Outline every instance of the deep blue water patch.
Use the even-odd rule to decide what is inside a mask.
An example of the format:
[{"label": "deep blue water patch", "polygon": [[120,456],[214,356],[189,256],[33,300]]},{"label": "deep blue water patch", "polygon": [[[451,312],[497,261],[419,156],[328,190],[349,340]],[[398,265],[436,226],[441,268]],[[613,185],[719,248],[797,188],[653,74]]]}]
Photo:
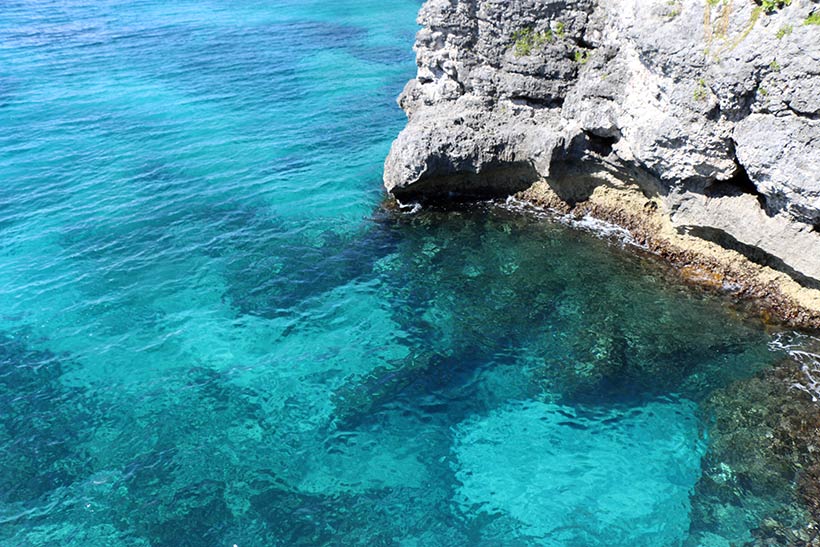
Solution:
[{"label": "deep blue water patch", "polygon": [[809,518],[796,487],[797,468],[758,448],[767,431],[732,428],[733,406],[749,385],[766,396],[764,415],[796,392],[775,389],[766,372],[785,363],[778,333],[723,299],[684,287],[654,260],[588,233],[491,205],[407,215],[380,210],[382,161],[405,119],[394,100],[415,70],[411,48],[419,1],[208,1],[160,2],[22,0],[4,3],[0,19],[0,446],[0,546],[471,545],[651,546],[740,544],[755,539],[764,518],[799,526]]}]

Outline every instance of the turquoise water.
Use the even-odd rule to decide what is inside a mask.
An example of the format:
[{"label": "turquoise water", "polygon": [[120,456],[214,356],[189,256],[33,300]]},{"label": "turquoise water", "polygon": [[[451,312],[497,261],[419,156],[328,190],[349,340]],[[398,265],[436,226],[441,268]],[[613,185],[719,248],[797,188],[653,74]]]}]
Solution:
[{"label": "turquoise water", "polygon": [[0,516],[0,544],[7,546],[513,545],[628,546],[727,545],[750,540],[759,521],[797,498],[791,486],[763,489],[751,477],[737,485],[750,494],[730,503],[702,487],[704,471],[718,464],[705,400],[784,359],[770,347],[775,334],[718,298],[681,286],[658,264],[603,237],[492,206],[404,215],[380,210],[382,160],[405,119],[393,100],[415,70],[411,49],[419,1],[142,1],[10,0],[0,6]]}]

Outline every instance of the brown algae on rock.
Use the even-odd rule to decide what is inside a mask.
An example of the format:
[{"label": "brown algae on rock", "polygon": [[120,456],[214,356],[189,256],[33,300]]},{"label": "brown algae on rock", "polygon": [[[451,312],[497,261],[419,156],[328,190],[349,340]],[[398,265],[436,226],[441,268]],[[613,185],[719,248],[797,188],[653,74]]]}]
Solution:
[{"label": "brown algae on rock", "polygon": [[532,204],[579,216],[587,214],[626,228],[639,243],[674,266],[683,279],[706,288],[730,293],[740,298],[757,302],[764,317],[768,320],[774,317],[791,326],[806,328],[820,328],[820,290],[803,285],[785,273],[768,266],[759,264],[737,251],[698,237],[693,237],[675,226],[661,199],[648,197],[637,185],[622,182],[607,172],[580,174],[598,181],[585,183],[595,188],[580,201],[575,201],[573,195],[561,197],[564,186],[581,187],[572,177],[567,181],[539,181],[515,197]]}]

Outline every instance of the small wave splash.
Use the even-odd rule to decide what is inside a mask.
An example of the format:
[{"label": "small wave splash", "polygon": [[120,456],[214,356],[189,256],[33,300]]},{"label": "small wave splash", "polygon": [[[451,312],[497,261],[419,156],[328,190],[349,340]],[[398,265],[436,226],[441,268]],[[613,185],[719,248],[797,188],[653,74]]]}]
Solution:
[{"label": "small wave splash", "polygon": [[[597,218],[590,213],[586,213],[582,216],[561,213],[520,199],[514,196],[509,196],[503,200],[489,200],[477,203],[475,206],[489,208],[498,208],[515,213],[523,213],[535,218],[543,219],[596,235],[603,239],[616,242],[624,246],[629,246],[647,250],[646,245],[639,242],[629,230],[616,224]],[[424,211],[424,206],[418,202],[398,203],[401,214],[410,216],[415,215]]]},{"label": "small wave splash", "polygon": [[577,229],[592,233],[606,239],[616,241],[624,246],[628,246],[646,249],[645,245],[638,242],[629,230],[621,226],[595,217],[591,213],[587,213],[580,217],[572,214],[564,214],[524,201],[514,196],[510,196],[500,205],[510,210],[534,214]]},{"label": "small wave splash", "polygon": [[789,332],[785,333],[778,333],[768,345],[774,352],[784,352],[799,365],[805,381],[792,383],[791,387],[803,391],[811,396],[813,402],[820,402],[820,337],[800,332]]}]

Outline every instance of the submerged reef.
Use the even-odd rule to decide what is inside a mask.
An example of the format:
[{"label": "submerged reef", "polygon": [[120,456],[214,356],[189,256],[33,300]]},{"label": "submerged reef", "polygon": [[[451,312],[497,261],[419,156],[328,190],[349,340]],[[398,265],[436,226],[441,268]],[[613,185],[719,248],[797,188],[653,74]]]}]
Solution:
[{"label": "submerged reef", "polygon": [[768,301],[770,313],[798,326],[820,326],[820,71],[820,27],[808,23],[818,6],[810,0],[779,3],[742,0],[715,2],[580,0],[429,0],[421,7],[416,45],[418,76],[407,84],[398,102],[408,115],[408,124],[395,141],[385,164],[384,186],[400,201],[434,201],[515,195],[527,201],[580,214],[590,213],[640,232],[648,247],[669,259],[690,279]]},{"label": "submerged reef", "polygon": [[[817,545],[820,539],[820,447],[816,444],[820,434],[820,413],[807,393],[793,387],[806,381],[792,360],[785,360],[777,366],[717,391],[702,404],[701,410],[709,428],[710,446],[702,462],[703,474],[695,490],[693,520],[701,526],[718,530],[721,536],[734,539],[737,544],[763,546],[804,546]],[[779,491],[781,498],[777,507],[761,500]],[[733,530],[726,522],[742,522],[746,525]],[[748,536],[744,529],[751,529],[752,538]]]}]

